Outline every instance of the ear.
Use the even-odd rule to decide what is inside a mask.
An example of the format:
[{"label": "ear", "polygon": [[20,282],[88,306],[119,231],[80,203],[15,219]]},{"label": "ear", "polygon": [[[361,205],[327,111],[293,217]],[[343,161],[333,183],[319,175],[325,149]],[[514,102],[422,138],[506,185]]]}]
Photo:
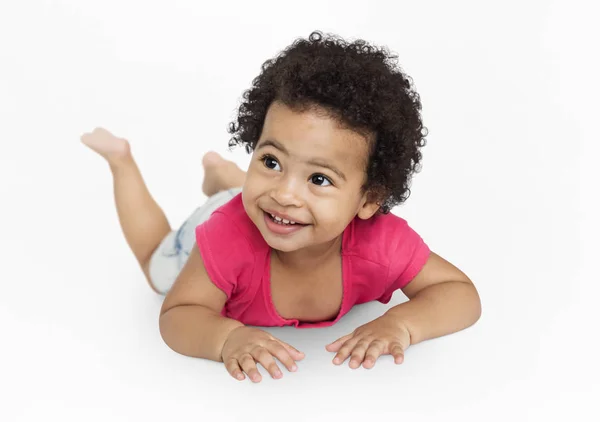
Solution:
[{"label": "ear", "polygon": [[379,202],[375,200],[370,198],[373,195],[365,194],[362,199],[358,210],[357,215],[360,219],[366,220],[370,218],[379,210],[380,206]]}]

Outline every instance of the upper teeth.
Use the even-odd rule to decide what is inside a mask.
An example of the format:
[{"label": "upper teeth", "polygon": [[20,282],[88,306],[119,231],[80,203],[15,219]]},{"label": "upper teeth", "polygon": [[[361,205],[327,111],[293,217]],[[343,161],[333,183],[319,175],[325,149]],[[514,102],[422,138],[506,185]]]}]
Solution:
[{"label": "upper teeth", "polygon": [[276,216],[273,214],[270,215],[277,221],[283,222],[285,224],[296,224],[296,222],[280,218],[281,217]]}]

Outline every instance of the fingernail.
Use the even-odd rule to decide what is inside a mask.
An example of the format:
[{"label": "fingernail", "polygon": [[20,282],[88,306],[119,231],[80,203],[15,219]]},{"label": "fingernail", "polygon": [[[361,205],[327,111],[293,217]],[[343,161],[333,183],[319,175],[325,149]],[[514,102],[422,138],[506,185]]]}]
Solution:
[{"label": "fingernail", "polygon": [[282,375],[283,374],[279,371],[276,371],[275,374],[276,377],[281,377]]},{"label": "fingernail", "polygon": [[294,364],[291,368],[291,371],[296,371],[297,370],[297,366],[295,365]]},{"label": "fingernail", "polygon": [[238,380],[242,380],[243,379],[243,375],[242,374],[238,374],[237,377]]},{"label": "fingernail", "polygon": [[335,358],[333,361],[334,364],[338,364],[340,363],[340,359],[339,358]]}]

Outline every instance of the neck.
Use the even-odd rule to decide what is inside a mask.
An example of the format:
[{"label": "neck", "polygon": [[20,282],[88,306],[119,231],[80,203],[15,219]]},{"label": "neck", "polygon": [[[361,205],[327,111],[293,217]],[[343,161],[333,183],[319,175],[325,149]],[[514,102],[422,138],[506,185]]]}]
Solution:
[{"label": "neck", "polygon": [[273,250],[275,256],[281,264],[288,268],[292,268],[298,272],[309,272],[319,267],[324,263],[329,261],[331,257],[340,254],[342,243],[342,234],[331,241],[326,243],[308,247],[298,250],[290,252],[285,252]]}]

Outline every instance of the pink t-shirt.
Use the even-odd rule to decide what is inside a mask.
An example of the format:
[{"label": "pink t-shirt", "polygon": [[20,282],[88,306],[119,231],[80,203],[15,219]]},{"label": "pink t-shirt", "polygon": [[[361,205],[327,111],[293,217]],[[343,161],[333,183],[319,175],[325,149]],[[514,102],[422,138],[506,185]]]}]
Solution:
[{"label": "pink t-shirt", "polygon": [[270,277],[270,248],[243,208],[241,193],[214,212],[208,220],[196,227],[196,240],[208,274],[212,282],[228,296],[222,315],[252,326],[282,326],[293,325],[300,328],[325,327],[334,324],[355,305],[376,300],[385,304],[389,302],[394,291],[407,285],[423,267],[431,252],[423,240],[403,219],[392,214],[377,215],[367,220],[356,218],[344,230],[342,244],[343,297],[340,312],[334,320],[319,322],[303,322],[296,319],[286,319],[278,315],[271,298]]}]

